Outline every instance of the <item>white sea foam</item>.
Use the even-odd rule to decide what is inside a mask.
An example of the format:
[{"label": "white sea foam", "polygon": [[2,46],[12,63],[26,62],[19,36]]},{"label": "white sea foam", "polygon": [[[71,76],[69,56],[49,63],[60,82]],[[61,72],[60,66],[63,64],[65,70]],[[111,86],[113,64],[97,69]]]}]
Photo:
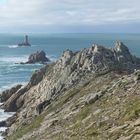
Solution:
[{"label": "white sea foam", "polygon": [[28,60],[28,55],[23,55],[21,56],[12,56],[4,57],[0,57],[0,62],[6,63],[4,62],[9,63],[15,63],[24,62]]},{"label": "white sea foam", "polygon": [[46,57],[50,59],[52,63],[53,62],[57,62],[56,61],[58,58],[54,55],[47,55]]},{"label": "white sea foam", "polygon": [[[26,46],[21,47],[23,46],[13,45],[8,45],[8,48],[14,49],[17,48],[24,48],[25,47],[26,49]],[[39,46],[37,45],[30,45],[33,47]],[[6,45],[5,44],[5,46],[6,46]]]},{"label": "white sea foam", "polygon": [[[14,115],[14,113],[10,112],[12,113],[7,113],[3,111],[5,110],[0,110],[0,121],[3,121]],[[3,136],[2,138],[1,133],[5,131],[7,128],[5,127],[0,127],[0,140],[3,140]]]},{"label": "white sea foam", "polygon": [[[14,113],[7,113],[2,110],[0,110],[0,121],[3,121],[12,116]],[[0,126],[0,128],[1,128],[1,127]]]},{"label": "white sea foam", "polygon": [[[13,115],[15,114],[13,113],[7,113],[2,110],[0,110],[0,121],[3,121],[7,119]],[[0,127],[0,140],[3,140],[3,136],[2,138],[1,133],[5,131],[7,128],[5,127]]]},{"label": "white sea foam", "polygon": [[[4,56],[0,57],[0,63],[15,63],[26,62],[28,59],[29,55],[22,55],[20,56],[14,56],[2,57]],[[57,59],[58,58],[54,55],[48,55],[45,57],[49,58],[52,62],[55,62]]]},{"label": "white sea foam", "polygon": [[18,48],[20,46],[16,45],[9,45],[8,48]]},{"label": "white sea foam", "polygon": [[[0,132],[4,132],[7,128],[5,127],[0,127]],[[1,139],[0,138],[0,140],[1,140]]]},{"label": "white sea foam", "polygon": [[0,140],[4,140],[2,136],[0,134]]}]

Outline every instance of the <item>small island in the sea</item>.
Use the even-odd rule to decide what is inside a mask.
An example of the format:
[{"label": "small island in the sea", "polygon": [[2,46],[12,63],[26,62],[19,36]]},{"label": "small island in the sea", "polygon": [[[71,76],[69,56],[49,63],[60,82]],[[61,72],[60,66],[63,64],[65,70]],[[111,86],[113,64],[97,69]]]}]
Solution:
[{"label": "small island in the sea", "polygon": [[26,47],[31,46],[31,45],[28,40],[29,40],[28,37],[28,35],[25,35],[25,38],[23,42],[18,44],[19,47]]}]

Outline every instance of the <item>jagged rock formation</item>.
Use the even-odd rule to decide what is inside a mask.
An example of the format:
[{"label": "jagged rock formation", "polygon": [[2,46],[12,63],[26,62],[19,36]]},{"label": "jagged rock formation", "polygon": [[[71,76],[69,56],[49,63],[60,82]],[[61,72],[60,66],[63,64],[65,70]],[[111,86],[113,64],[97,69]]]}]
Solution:
[{"label": "jagged rock formation", "polygon": [[[7,112],[16,112],[24,103],[24,99],[25,101],[24,97],[23,97],[26,92],[32,87],[38,84],[43,78],[46,72],[46,70],[48,66],[47,65],[45,66],[39,70],[35,71],[32,76],[28,84],[24,86],[21,87],[20,85],[17,86],[12,88],[11,90],[7,90],[3,92],[1,97],[3,97],[0,99],[4,101],[4,102],[4,103],[1,108],[2,108]],[[4,98],[5,100],[5,95],[7,92],[8,94],[6,102],[5,102],[6,101],[2,99]],[[16,92],[13,92],[14,91]]]},{"label": "jagged rock formation", "polygon": [[8,90],[3,91],[0,95],[0,102],[5,102],[6,101],[15,93],[23,86],[21,85],[16,85],[16,86]]},{"label": "jagged rock formation", "polygon": [[39,63],[43,63],[43,64],[47,62],[51,62],[50,61],[46,56],[46,53],[43,51],[37,51],[37,52],[30,55],[27,62],[23,62],[20,64],[30,64]]},{"label": "jagged rock formation", "polygon": [[[139,125],[139,121],[137,119],[140,113],[138,104],[139,102],[139,95],[137,94],[139,91],[139,73],[138,71],[131,75],[135,70],[140,68],[140,59],[130,54],[128,49],[122,42],[117,42],[114,49],[109,49],[99,45],[93,45],[91,48],[85,49],[75,53],[69,50],[65,51],[60,59],[56,63],[46,66],[44,71],[32,77],[28,85],[22,88],[11,96],[4,104],[4,108],[9,111],[14,102],[14,111],[17,111],[17,116],[16,120],[9,129],[7,139],[11,140],[22,139],[28,140],[32,139],[36,140],[41,139],[45,139],[49,140],[81,139],[85,140],[90,139],[113,139],[123,139],[129,137],[134,138],[138,136],[135,135],[137,127],[133,127],[133,123]],[[134,112],[131,108],[131,103],[135,101],[136,103],[135,107]],[[130,121],[133,117],[134,121]],[[125,74],[131,74],[128,76]]]}]

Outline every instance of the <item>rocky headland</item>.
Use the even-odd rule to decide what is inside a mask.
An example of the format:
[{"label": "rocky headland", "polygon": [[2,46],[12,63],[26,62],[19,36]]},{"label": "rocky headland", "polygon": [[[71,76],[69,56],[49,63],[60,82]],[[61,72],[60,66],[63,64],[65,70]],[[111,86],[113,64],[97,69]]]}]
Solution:
[{"label": "rocky headland", "polygon": [[110,49],[100,45],[94,45],[90,48],[84,49],[78,52],[73,52],[70,50],[65,51],[60,59],[53,63],[47,65],[33,74],[28,84],[23,86],[19,85],[9,90],[4,91],[1,95],[1,100],[4,104],[0,107],[7,111],[13,111],[17,113],[5,122],[9,127],[5,135],[7,140],[80,140],[78,139],[87,140],[93,140],[91,139],[100,140],[135,140],[140,139],[140,87],[140,59],[132,55],[127,47],[121,42],[117,42],[114,48]]}]

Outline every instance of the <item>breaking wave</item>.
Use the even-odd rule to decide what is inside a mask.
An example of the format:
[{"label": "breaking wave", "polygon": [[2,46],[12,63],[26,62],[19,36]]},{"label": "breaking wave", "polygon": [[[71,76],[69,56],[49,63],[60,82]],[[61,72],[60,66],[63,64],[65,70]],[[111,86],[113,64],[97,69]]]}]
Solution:
[{"label": "breaking wave", "polygon": [[9,45],[8,48],[18,48],[20,46],[16,45]]}]

